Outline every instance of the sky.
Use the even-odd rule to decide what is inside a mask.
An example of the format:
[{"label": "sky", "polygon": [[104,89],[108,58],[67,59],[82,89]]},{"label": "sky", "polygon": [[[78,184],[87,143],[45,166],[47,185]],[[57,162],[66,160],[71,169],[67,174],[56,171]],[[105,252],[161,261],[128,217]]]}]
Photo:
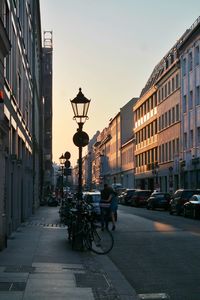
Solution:
[{"label": "sky", "polygon": [[[195,21],[200,15],[200,0],[194,0],[105,0],[40,0],[41,20],[42,31],[53,31],[53,161],[59,164],[59,157],[68,150],[71,154],[71,163],[73,167],[76,163],[78,158],[78,149],[73,143],[73,136],[76,132],[78,126],[73,119],[73,113],[70,101],[75,98],[81,88],[84,95],[91,100],[88,114],[89,118],[84,125],[83,129],[91,139],[97,130],[101,131],[108,126],[109,122],[131,98],[138,97],[156,65],[171,48],[181,36]],[[87,150],[87,145],[83,150],[83,156]]]}]

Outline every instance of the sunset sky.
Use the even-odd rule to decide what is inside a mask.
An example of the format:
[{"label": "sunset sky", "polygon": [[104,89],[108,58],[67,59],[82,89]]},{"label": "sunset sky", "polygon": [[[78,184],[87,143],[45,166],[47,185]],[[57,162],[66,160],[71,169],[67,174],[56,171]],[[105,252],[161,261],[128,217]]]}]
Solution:
[{"label": "sunset sky", "polygon": [[90,108],[88,113],[89,117],[83,128],[88,134],[91,139],[98,129],[100,131],[109,124],[109,119],[115,116],[124,105],[133,97],[138,97],[155,66],[182,35],[186,29],[190,27],[200,15],[200,0],[139,0],[40,0],[42,31],[53,30],[53,161],[59,162],[59,156],[66,151],[71,152],[71,161],[74,166],[78,157],[78,150],[72,140],[77,128],[77,124],[73,119],[73,114],[70,102],[77,94],[80,87],[85,96],[91,100]]}]

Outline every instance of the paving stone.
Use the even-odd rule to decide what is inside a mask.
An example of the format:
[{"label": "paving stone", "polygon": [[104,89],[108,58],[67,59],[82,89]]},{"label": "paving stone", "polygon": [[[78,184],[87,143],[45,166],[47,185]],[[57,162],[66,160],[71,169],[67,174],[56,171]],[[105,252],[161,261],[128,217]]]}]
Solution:
[{"label": "paving stone", "polygon": [[22,300],[23,298],[23,292],[16,292],[12,291],[14,292],[0,292],[0,299],[5,300]]}]

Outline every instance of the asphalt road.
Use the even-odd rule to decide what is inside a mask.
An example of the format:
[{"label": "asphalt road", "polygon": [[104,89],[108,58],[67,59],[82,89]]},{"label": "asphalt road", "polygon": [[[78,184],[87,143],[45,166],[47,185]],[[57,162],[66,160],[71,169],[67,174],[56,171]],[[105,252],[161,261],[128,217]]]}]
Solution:
[{"label": "asphalt road", "polygon": [[[179,300],[200,300],[200,220],[194,220],[178,216],[171,216],[168,212],[162,211],[150,211],[145,208],[136,208],[119,205],[117,228],[114,233],[115,245],[109,256],[135,290],[137,294],[141,294],[141,299],[161,299],[161,295],[164,299]],[[155,298],[158,293],[162,293],[159,298]]]}]

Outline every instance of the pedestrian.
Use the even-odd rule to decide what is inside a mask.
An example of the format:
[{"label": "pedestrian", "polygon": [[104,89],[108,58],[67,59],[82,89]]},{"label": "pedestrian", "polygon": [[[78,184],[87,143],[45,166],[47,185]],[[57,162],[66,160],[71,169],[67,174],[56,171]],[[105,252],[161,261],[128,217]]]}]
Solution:
[{"label": "pedestrian", "polygon": [[117,192],[113,190],[110,195],[109,198],[110,203],[111,201],[110,210],[111,217],[112,223],[112,230],[114,231],[116,227],[115,225],[116,217],[118,206],[118,201]]},{"label": "pedestrian", "polygon": [[100,211],[101,209],[101,222],[102,230],[103,230],[105,226],[107,230],[108,228],[109,219],[111,214],[110,208],[111,206],[111,199],[110,195],[112,194],[113,190],[108,184],[104,184],[104,188],[101,192]]}]

